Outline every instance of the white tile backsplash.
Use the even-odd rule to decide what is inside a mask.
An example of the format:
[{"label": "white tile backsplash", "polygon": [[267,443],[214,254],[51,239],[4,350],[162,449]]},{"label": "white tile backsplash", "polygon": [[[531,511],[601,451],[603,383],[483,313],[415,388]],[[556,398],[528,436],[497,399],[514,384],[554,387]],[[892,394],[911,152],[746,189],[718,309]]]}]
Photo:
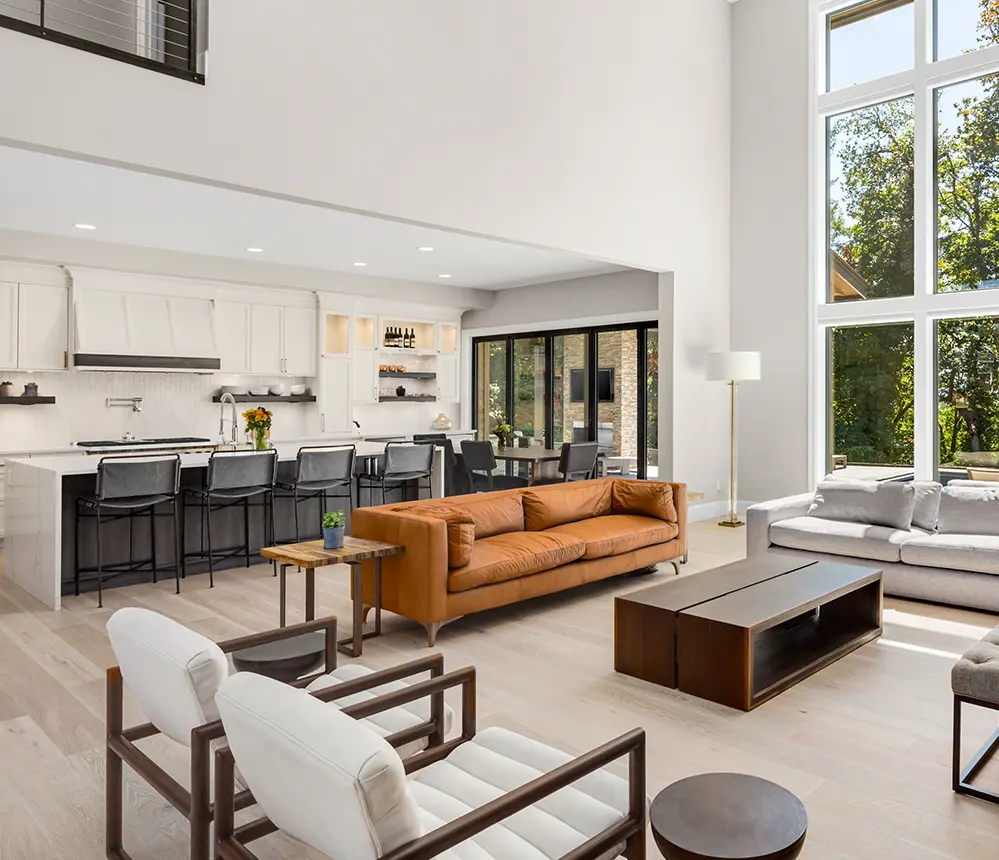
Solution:
[{"label": "white tile backsplash", "polygon": [[[226,376],[179,373],[79,372],[33,373],[6,373],[1,376],[14,382],[12,394],[20,394],[26,381],[39,383],[39,394],[56,397],[56,405],[20,406],[0,406],[0,452],[69,446],[81,440],[116,439],[131,431],[136,437],[204,436],[214,440],[218,437],[219,406],[210,400],[222,384],[248,381]],[[265,403],[274,413],[272,433],[276,438],[292,438],[313,435],[319,432],[318,404]],[[106,407],[107,397],[143,397],[142,411],[136,414],[130,407]],[[286,385],[311,381],[285,378],[270,380],[253,378],[254,386],[282,382]],[[241,412],[254,404],[237,404]]]}]

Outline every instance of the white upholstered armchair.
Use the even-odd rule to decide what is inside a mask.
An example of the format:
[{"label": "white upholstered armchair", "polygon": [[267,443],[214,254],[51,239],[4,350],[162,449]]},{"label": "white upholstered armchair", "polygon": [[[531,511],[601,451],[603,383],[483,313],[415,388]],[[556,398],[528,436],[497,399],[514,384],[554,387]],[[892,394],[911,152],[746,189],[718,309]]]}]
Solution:
[{"label": "white upholstered armchair", "polygon": [[[327,708],[300,691],[251,673],[240,673],[223,682],[216,699],[230,747],[216,754],[216,856],[225,860],[254,860],[248,844],[279,830],[335,860],[545,860],[568,857],[572,860],[645,860],[645,732],[638,728],[576,759],[549,746],[497,727],[475,732],[474,669],[470,668],[413,684],[409,688],[341,710]],[[462,736],[403,761],[387,742],[360,719],[455,686],[463,687]],[[266,816],[235,828],[233,775],[236,766]],[[630,764],[627,780],[603,768],[624,756]]]}]

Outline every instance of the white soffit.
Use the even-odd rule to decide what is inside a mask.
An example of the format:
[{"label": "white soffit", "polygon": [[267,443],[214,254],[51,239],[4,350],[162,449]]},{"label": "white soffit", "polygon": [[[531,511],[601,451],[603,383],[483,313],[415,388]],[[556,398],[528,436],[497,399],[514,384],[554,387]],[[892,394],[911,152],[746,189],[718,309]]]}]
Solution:
[{"label": "white soffit", "polygon": [[495,289],[625,270],[621,267],[578,255],[531,247],[237,191],[21,149],[0,147],[0,228],[133,246],[279,264],[459,287]]}]

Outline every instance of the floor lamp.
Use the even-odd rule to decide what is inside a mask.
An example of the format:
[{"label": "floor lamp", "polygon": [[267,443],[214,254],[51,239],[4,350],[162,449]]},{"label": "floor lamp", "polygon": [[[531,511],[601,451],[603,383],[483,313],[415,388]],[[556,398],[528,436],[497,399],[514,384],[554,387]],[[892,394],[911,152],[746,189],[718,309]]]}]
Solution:
[{"label": "floor lamp", "polygon": [[707,377],[708,381],[725,381],[730,387],[730,462],[729,507],[728,516],[719,522],[720,526],[734,528],[742,527],[745,523],[737,517],[737,508],[736,419],[736,395],[738,382],[757,380],[761,379],[761,357],[759,352],[750,352],[742,351],[712,353],[708,354]]}]

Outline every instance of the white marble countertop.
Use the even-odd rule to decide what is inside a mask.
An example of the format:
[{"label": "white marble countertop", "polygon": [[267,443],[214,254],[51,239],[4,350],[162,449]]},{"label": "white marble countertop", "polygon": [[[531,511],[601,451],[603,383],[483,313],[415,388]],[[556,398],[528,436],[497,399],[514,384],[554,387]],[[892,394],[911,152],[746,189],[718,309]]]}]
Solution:
[{"label": "white marble countertop", "polygon": [[[29,458],[8,458],[7,462],[26,466],[50,472],[60,476],[90,474],[96,474],[98,464],[102,456],[80,453],[57,456],[33,456]],[[294,461],[301,446],[300,441],[275,443],[273,447],[277,452],[279,461]],[[207,466],[210,454],[203,452],[179,454],[182,468],[203,468]],[[385,442],[353,442],[358,456],[376,456],[384,452]],[[156,456],[161,452],[151,451],[148,456]],[[128,453],[133,456],[137,453],[133,451]],[[239,449],[246,452],[251,449]]]}]

